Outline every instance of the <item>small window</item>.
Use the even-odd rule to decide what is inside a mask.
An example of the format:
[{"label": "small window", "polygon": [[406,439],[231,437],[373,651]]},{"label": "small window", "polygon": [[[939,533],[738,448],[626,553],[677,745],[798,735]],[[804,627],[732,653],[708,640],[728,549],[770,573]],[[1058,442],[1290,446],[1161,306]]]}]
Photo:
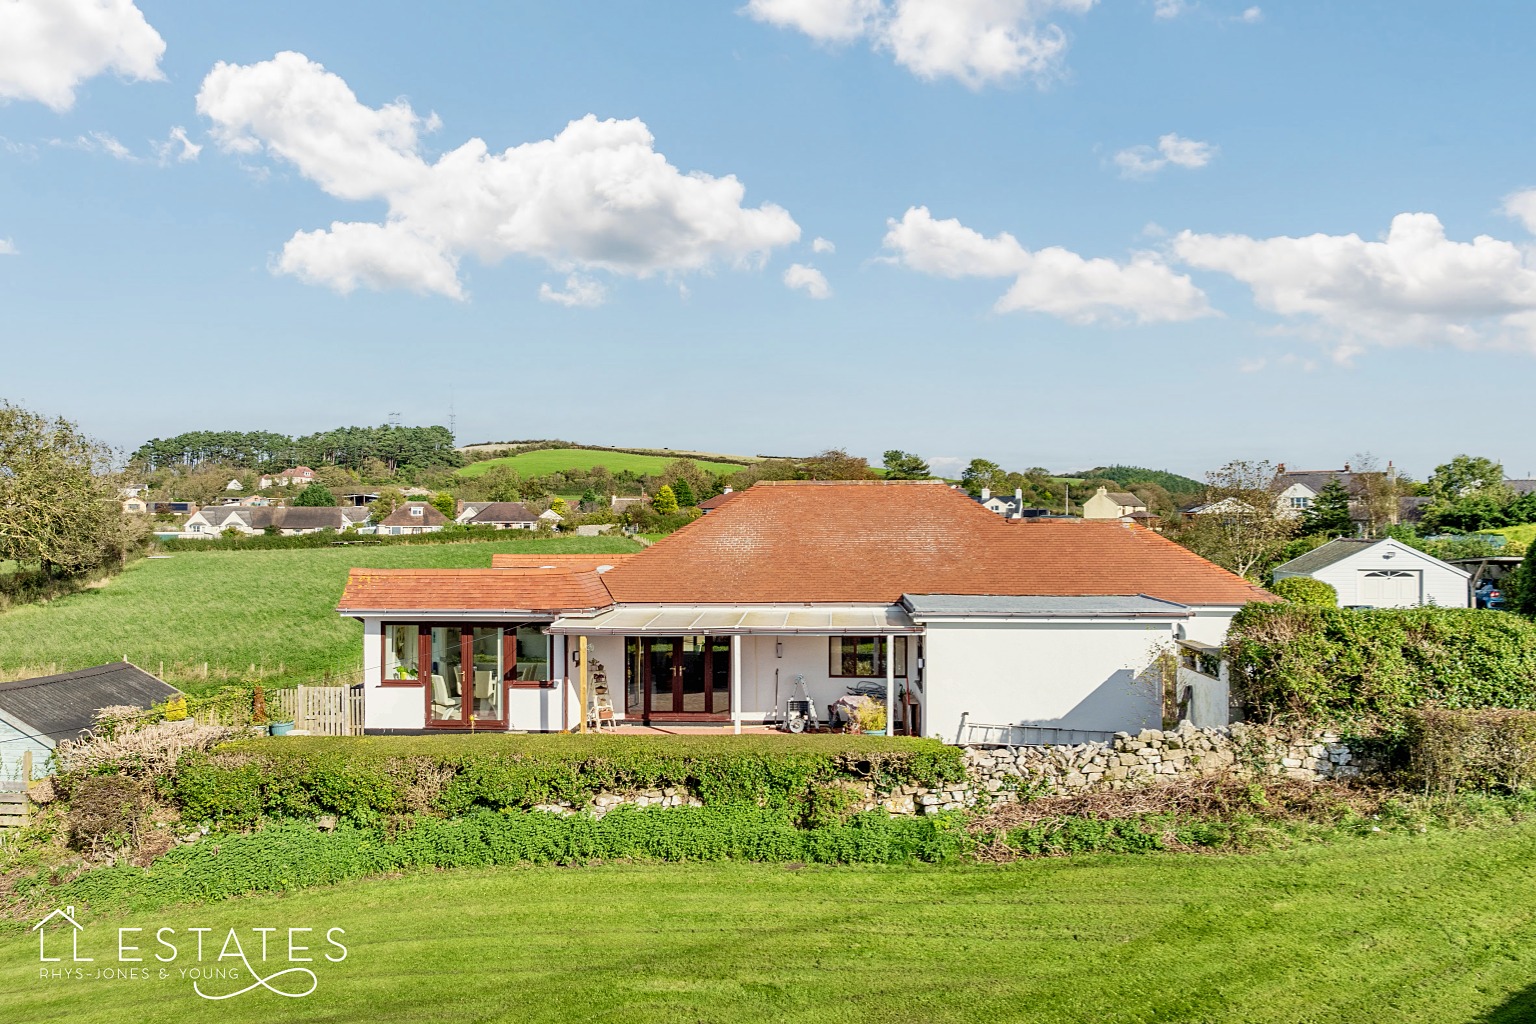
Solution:
[{"label": "small window", "polygon": [[423,509],[417,505],[410,508],[410,514],[414,517],[421,517],[423,514]]},{"label": "small window", "polygon": [[385,648],[384,679],[389,680],[414,680],[418,678],[419,660],[418,626],[411,625],[390,625],[385,627]]},{"label": "small window", "polygon": [[[886,673],[885,651],[886,641],[884,637],[832,637],[829,642],[829,674],[835,678],[883,678]],[[904,678],[907,674],[907,637],[899,636],[894,639],[894,676]]]},{"label": "small window", "polygon": [[202,524],[191,524],[190,527],[191,532],[198,533],[202,532]]}]

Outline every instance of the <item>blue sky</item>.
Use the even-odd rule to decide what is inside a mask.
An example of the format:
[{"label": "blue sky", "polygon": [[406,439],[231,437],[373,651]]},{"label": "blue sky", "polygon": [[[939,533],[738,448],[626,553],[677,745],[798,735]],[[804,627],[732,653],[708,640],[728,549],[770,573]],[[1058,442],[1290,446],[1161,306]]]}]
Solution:
[{"label": "blue sky", "polygon": [[199,427],[307,432],[345,423],[446,422],[451,403],[463,442],[541,437],[779,455],[838,445],[876,459],[884,448],[1065,470],[1118,461],[1197,473],[1238,456],[1325,467],[1367,450],[1420,476],[1461,450],[1497,456],[1515,476],[1536,468],[1536,412],[1523,396],[1536,364],[1536,174],[1527,55],[1536,10],[1523,3],[1249,3],[1220,0],[751,0],[749,4],[363,3],[214,5],[126,0],[23,0],[0,11],[86,12],[45,37],[33,22],[0,29],[0,250],[0,397],[71,417],[116,446]]}]

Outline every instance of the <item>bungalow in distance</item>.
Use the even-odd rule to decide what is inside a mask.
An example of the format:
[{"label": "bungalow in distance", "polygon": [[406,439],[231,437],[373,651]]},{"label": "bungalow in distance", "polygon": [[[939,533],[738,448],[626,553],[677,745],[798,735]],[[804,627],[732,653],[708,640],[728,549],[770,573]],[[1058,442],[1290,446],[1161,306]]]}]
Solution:
[{"label": "bungalow in distance", "polygon": [[[885,692],[895,731],[960,742],[979,724],[1106,733],[1161,725],[1160,655],[1181,641],[1220,644],[1238,608],[1273,596],[1143,527],[1117,521],[1006,520],[938,481],[762,481],[642,552],[622,555],[497,555],[489,568],[449,570],[353,569],[338,610],[363,622],[367,732],[506,730],[547,731],[571,729],[603,704],[616,722],[753,725],[781,721],[785,705],[802,687],[821,710],[857,683]],[[579,682],[585,672],[594,694],[583,714]]]}]

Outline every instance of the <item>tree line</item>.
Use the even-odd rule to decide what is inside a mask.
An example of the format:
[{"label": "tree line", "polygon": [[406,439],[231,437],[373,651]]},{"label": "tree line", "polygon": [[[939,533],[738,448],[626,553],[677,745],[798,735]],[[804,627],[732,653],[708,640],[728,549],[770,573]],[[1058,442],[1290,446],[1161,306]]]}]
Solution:
[{"label": "tree line", "polygon": [[392,475],[408,467],[419,469],[452,468],[464,465],[464,457],[456,450],[453,434],[443,426],[397,426],[388,424],[375,427],[343,427],[296,437],[265,431],[193,431],[162,439],[151,439],[140,446],[130,457],[130,465],[144,470],[189,469],[207,465],[269,473],[300,465],[337,467],[368,475],[372,472]]}]

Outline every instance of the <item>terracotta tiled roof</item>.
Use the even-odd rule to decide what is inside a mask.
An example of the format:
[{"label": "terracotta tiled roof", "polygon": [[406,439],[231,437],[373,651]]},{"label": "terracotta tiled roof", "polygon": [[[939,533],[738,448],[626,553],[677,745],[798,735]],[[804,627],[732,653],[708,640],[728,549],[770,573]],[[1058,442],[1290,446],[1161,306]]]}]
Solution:
[{"label": "terracotta tiled roof", "polygon": [[1005,521],[961,493],[937,483],[870,481],[866,482],[759,482],[712,514],[702,517],[602,576],[616,602],[749,603],[809,602],[894,603],[904,594],[948,594],[1042,596],[1145,595],[1190,605],[1234,605],[1271,598],[1266,592],[1155,533],[1116,521]]},{"label": "terracotta tiled roof", "polygon": [[599,566],[617,566],[634,557],[636,552],[607,554],[550,554],[532,553],[492,554],[492,567],[496,569],[527,569],[558,568],[566,571],[587,572],[595,571]]},{"label": "terracotta tiled roof", "polygon": [[597,573],[563,570],[515,569],[352,569],[338,608],[343,614],[354,613],[440,609],[551,614],[600,608],[611,605],[610,596]]}]

